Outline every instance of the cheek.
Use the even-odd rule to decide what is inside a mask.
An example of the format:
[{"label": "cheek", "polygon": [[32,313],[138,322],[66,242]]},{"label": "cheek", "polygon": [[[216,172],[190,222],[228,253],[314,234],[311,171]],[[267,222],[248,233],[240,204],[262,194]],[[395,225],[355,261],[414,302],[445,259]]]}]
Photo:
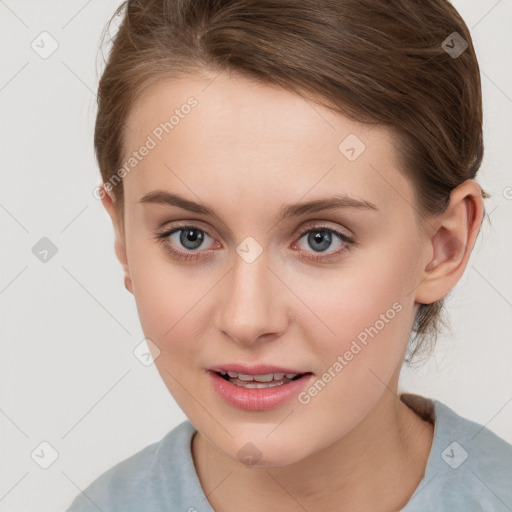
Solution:
[{"label": "cheek", "polygon": [[162,357],[166,354],[191,353],[195,350],[194,340],[199,338],[198,323],[193,321],[195,315],[199,311],[201,301],[215,282],[206,275],[198,277],[197,273],[192,275],[194,269],[177,266],[168,261],[160,247],[154,247],[147,250],[141,248],[132,255],[134,264],[130,264],[130,270],[139,319],[145,336],[153,341],[159,347]]},{"label": "cheek", "polygon": [[305,311],[300,327],[304,337],[311,342],[311,350],[324,367],[320,372],[343,373],[344,379],[337,379],[337,385],[364,388],[368,383],[367,377],[370,368],[387,381],[394,372],[401,359],[401,354],[408,340],[412,311],[405,303],[405,298],[396,284],[392,279],[369,279],[365,276],[360,279],[354,276],[349,279],[338,279],[337,284],[329,283],[321,288],[321,292],[315,295],[311,294],[304,301],[317,313],[317,317]]},{"label": "cheek", "polygon": [[[405,250],[400,250],[398,255],[382,247],[369,254],[355,254],[337,267],[318,268],[308,272],[285,270],[284,281],[294,283],[293,288],[302,303],[303,317],[307,317],[311,326],[325,339],[329,339],[329,333],[335,345],[340,339],[345,340],[353,338],[379,321],[381,314],[392,320],[400,316],[395,314],[398,307],[394,303],[400,303],[400,309],[411,311],[414,300],[411,293],[415,286],[415,271],[410,261],[416,257]],[[297,309],[301,305],[297,301]]]},{"label": "cheek", "polygon": [[[310,350],[314,361],[321,361],[322,365],[310,387],[306,388],[298,398],[298,417],[302,418],[304,430],[315,429],[320,425],[327,425],[323,440],[318,440],[318,449],[327,444],[341,434],[348,433],[369,411],[386,391],[387,387],[401,365],[405,348],[409,339],[414,313],[410,297],[406,296],[410,290],[408,284],[403,282],[399,266],[384,261],[378,266],[351,267],[351,272],[338,272],[330,279],[322,281],[320,287],[318,279],[303,280],[298,295],[311,291],[304,301],[321,317],[322,323],[308,312],[309,322],[302,322],[301,327],[304,337],[310,341]],[[284,435],[294,436],[292,430]]]},{"label": "cheek", "polygon": [[158,355],[155,359],[155,364],[159,373],[169,392],[188,416],[194,417],[194,402],[190,397],[196,387],[196,382],[200,375],[189,370],[195,367],[202,351],[200,342],[204,337],[199,330],[204,328],[204,321],[199,321],[198,316],[201,312],[202,300],[214,283],[209,280],[192,279],[178,267],[170,264],[162,257],[160,262],[155,261],[153,265],[145,264],[136,268],[132,276],[134,283],[134,293],[141,326],[146,338],[150,339],[158,348]]},{"label": "cheek", "polygon": [[[296,283],[294,290],[308,308],[296,303],[302,310],[300,327],[305,339],[310,340],[311,350],[324,367],[321,371],[330,373],[324,377],[334,383],[328,385],[336,395],[348,400],[353,394],[343,392],[350,388],[368,390],[375,385],[382,387],[378,379],[388,382],[402,361],[414,320],[414,296],[411,292],[416,284],[416,257],[412,245],[395,240],[389,243],[385,241],[368,252],[361,251],[333,270],[317,269],[309,273],[302,273],[301,278],[289,271],[286,279]],[[343,374],[343,378],[331,378]]]}]

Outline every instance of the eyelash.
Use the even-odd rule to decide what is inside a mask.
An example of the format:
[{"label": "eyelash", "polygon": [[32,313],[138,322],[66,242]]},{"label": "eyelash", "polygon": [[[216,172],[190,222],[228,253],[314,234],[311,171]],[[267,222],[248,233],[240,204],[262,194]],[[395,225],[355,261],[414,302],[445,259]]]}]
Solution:
[{"label": "eyelash", "polygon": [[[165,250],[175,259],[185,261],[195,260],[201,257],[198,253],[202,252],[199,250],[193,253],[188,253],[175,250],[167,239],[171,235],[176,232],[182,231],[186,229],[192,229],[204,233],[214,240],[214,237],[206,230],[193,225],[176,225],[168,229],[164,232],[155,234],[155,239],[164,246]],[[350,250],[355,243],[353,239],[333,228],[321,225],[309,226],[298,235],[297,243],[304,235],[310,232],[325,232],[336,235],[345,245],[335,253],[330,253],[326,256],[309,256],[305,258],[316,262],[323,261],[334,258]]]}]

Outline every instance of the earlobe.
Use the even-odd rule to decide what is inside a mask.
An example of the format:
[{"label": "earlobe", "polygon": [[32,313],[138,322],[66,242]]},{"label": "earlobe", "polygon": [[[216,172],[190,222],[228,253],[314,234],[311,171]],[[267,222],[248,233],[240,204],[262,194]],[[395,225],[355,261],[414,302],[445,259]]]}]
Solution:
[{"label": "earlobe", "polygon": [[483,204],[481,187],[473,180],[467,180],[452,191],[449,204],[445,211],[433,219],[435,226],[434,232],[427,241],[429,258],[421,278],[421,283],[416,290],[416,302],[423,304],[429,304],[441,299],[452,290],[462,276],[466,267],[483,219]]}]

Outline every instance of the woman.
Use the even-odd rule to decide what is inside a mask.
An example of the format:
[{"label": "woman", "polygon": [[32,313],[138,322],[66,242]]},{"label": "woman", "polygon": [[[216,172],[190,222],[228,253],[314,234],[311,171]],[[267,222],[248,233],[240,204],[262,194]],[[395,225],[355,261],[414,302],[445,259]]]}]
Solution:
[{"label": "woman", "polygon": [[483,155],[481,90],[478,65],[467,26],[447,0],[381,2],[376,0],[266,1],[127,1],[125,14],[99,86],[95,146],[103,182],[97,193],[112,220],[116,234],[116,254],[124,268],[126,289],[133,293],[147,342],[163,381],[188,418],[161,440],[108,470],[78,496],[69,511],[104,510],[275,511],[279,510],[340,511],[506,510],[512,507],[512,447],[483,427],[461,417],[439,401],[396,392],[402,362],[427,351],[437,332],[443,300],[464,273],[484,215],[483,192],[475,180]]}]

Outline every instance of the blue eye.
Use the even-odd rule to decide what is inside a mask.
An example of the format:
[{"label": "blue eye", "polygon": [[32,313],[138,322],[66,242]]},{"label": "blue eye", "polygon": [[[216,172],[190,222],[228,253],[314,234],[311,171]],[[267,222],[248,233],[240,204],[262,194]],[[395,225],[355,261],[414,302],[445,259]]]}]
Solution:
[{"label": "blue eye", "polygon": [[323,229],[314,229],[316,230],[311,230],[306,233],[307,237],[307,242],[311,248],[312,247],[314,251],[319,252],[328,249],[333,242],[333,232],[329,230]]},{"label": "blue eye", "polygon": [[[192,225],[182,225],[180,226],[174,226],[162,233],[158,233],[154,236],[164,247],[167,252],[176,260],[192,260],[203,257],[201,248],[207,238],[215,239],[204,230]],[[350,249],[354,242],[350,237],[332,228],[325,226],[310,227],[301,233],[298,243],[304,238],[307,237],[307,244],[312,251],[300,246],[304,253],[312,253],[312,256],[304,256],[304,258],[316,261],[320,261],[339,256]],[[326,254],[322,254],[327,251],[334,242],[338,242],[339,248]],[[214,247],[222,247],[219,243],[215,241]],[[181,246],[185,250],[180,250],[174,249]]]},{"label": "blue eye", "polygon": [[[200,252],[199,250],[205,239],[205,237],[212,238],[209,234],[195,226],[179,226],[155,235],[158,240],[171,255],[174,258],[180,260],[191,260],[200,257]],[[176,245],[180,245],[187,250],[196,252],[190,253],[174,249]],[[172,237],[177,238],[177,240],[172,240]]]},{"label": "blue eye", "polygon": [[[350,237],[332,228],[325,226],[318,226],[302,232],[299,239],[299,245],[301,240],[305,238],[308,246],[313,249],[312,253],[316,253],[316,255],[305,257],[311,259],[318,261],[329,258],[338,256],[348,250],[354,242]],[[330,248],[334,242],[338,242],[339,248],[325,255],[322,254]]]},{"label": "blue eye", "polygon": [[192,250],[198,249],[204,241],[205,236],[205,232],[194,228],[189,228],[185,229],[179,229],[171,234],[179,234],[179,240],[180,244],[187,249]]}]

